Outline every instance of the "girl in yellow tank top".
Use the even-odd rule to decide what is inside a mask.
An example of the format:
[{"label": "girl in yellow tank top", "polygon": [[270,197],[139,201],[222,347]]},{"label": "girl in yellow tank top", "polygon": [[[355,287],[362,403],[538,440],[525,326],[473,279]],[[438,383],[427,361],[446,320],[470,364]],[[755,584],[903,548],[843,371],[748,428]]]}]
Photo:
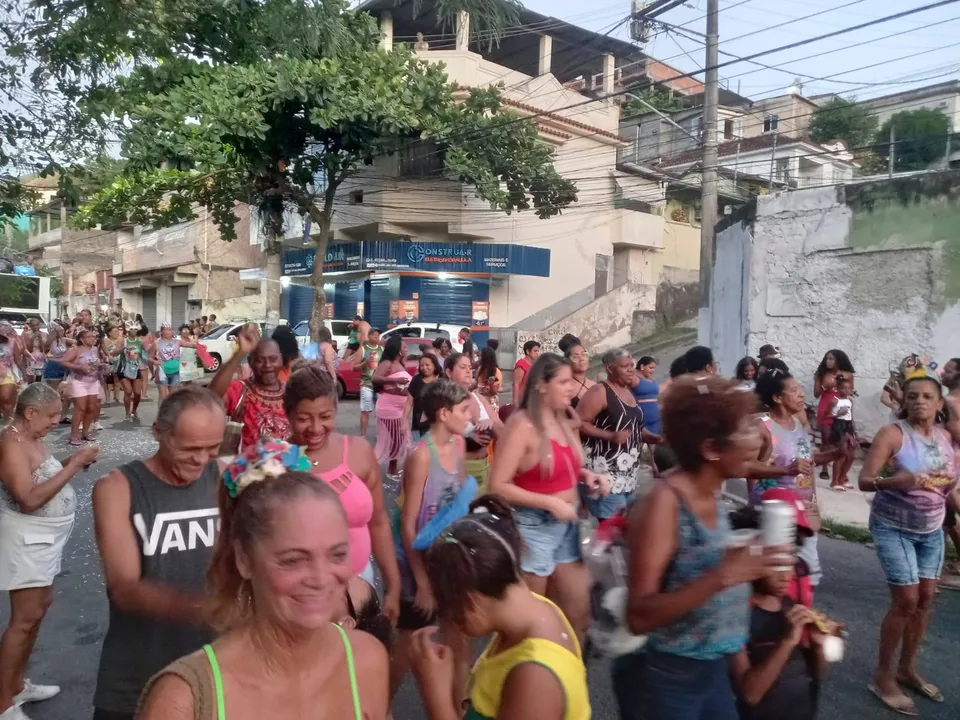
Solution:
[{"label": "girl in yellow tank top", "polygon": [[509,507],[497,497],[487,495],[473,502],[470,514],[454,523],[438,537],[425,558],[442,621],[453,623],[470,637],[494,636],[472,670],[468,688],[455,686],[452,651],[430,639],[436,628],[426,628],[413,635],[411,656],[418,685],[430,720],[494,720],[505,715],[534,717],[549,720],[589,720],[591,716],[585,668],[576,634],[560,609],[548,600],[531,592],[523,581],[518,562],[522,542]]}]

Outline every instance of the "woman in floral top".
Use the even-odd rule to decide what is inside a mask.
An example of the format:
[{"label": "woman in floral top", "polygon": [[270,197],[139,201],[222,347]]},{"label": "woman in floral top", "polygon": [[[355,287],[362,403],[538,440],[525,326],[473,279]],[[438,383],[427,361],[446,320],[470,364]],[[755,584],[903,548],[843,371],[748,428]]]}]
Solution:
[{"label": "woman in floral top", "polygon": [[657,443],[661,438],[646,431],[643,426],[643,412],[631,390],[636,381],[633,359],[626,350],[619,349],[606,352],[603,359],[608,381],[592,386],[578,403],[577,410],[581,419],[580,432],[585,452],[585,466],[597,474],[609,476],[611,483],[611,494],[600,498],[582,497],[593,516],[601,519],[610,518],[625,509],[633,501],[638,483],[641,451],[644,443]]}]

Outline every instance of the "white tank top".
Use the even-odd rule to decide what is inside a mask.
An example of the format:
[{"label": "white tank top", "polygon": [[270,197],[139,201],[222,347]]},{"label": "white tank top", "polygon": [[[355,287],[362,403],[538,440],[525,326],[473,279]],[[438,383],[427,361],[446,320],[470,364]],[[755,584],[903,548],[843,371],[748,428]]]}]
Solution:
[{"label": "white tank top", "polygon": [[837,398],[836,404],[832,410],[832,416],[837,419],[848,420],[852,420],[852,400],[848,398]]}]

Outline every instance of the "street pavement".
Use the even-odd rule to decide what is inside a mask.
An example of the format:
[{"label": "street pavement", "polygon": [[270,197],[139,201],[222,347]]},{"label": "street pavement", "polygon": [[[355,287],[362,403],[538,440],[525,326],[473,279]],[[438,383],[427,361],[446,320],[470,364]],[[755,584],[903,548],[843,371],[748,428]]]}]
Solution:
[{"label": "street pavement", "polygon": [[[107,405],[102,423],[105,429],[99,437],[104,450],[95,466],[73,481],[78,494],[77,524],[64,556],[62,575],[55,581],[56,599],[44,622],[30,668],[30,677],[38,682],[61,684],[63,693],[48,702],[26,708],[33,720],[82,720],[90,717],[101,643],[107,628],[107,604],[92,529],[90,494],[96,478],[124,462],[151,454],[156,447],[149,428],[156,411],[156,389],[150,388],[154,401],[142,404],[140,425],[124,421],[122,406]],[[888,593],[873,550],[863,546],[823,537],[820,542],[825,581],[816,594],[816,606],[832,617],[847,623],[850,637],[844,662],[833,667],[825,683],[820,716],[822,720],[847,720],[864,717],[891,717],[867,691],[876,650],[878,628],[888,601]],[[957,629],[960,625],[960,595],[946,591],[938,596],[920,661],[921,672],[944,691],[948,701],[940,706],[918,699],[922,719],[955,720],[960,714],[960,683],[957,679]],[[588,668],[594,719],[613,720],[618,716],[605,663],[594,660]],[[395,720],[418,720],[424,717],[413,683],[409,680],[394,705]],[[349,399],[341,405],[337,428],[348,433],[359,433],[358,401]],[[56,456],[67,456],[66,428],[57,428],[47,441]],[[0,618],[5,627],[8,609],[3,602]]]}]

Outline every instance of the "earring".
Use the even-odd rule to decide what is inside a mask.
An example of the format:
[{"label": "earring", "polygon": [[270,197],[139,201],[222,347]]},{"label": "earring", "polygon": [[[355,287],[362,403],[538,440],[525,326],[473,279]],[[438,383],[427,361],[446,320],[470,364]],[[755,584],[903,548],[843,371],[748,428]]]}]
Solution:
[{"label": "earring", "polygon": [[249,580],[243,579],[238,589],[237,598],[239,608],[241,614],[245,614],[251,609],[253,602],[252,587]]}]

